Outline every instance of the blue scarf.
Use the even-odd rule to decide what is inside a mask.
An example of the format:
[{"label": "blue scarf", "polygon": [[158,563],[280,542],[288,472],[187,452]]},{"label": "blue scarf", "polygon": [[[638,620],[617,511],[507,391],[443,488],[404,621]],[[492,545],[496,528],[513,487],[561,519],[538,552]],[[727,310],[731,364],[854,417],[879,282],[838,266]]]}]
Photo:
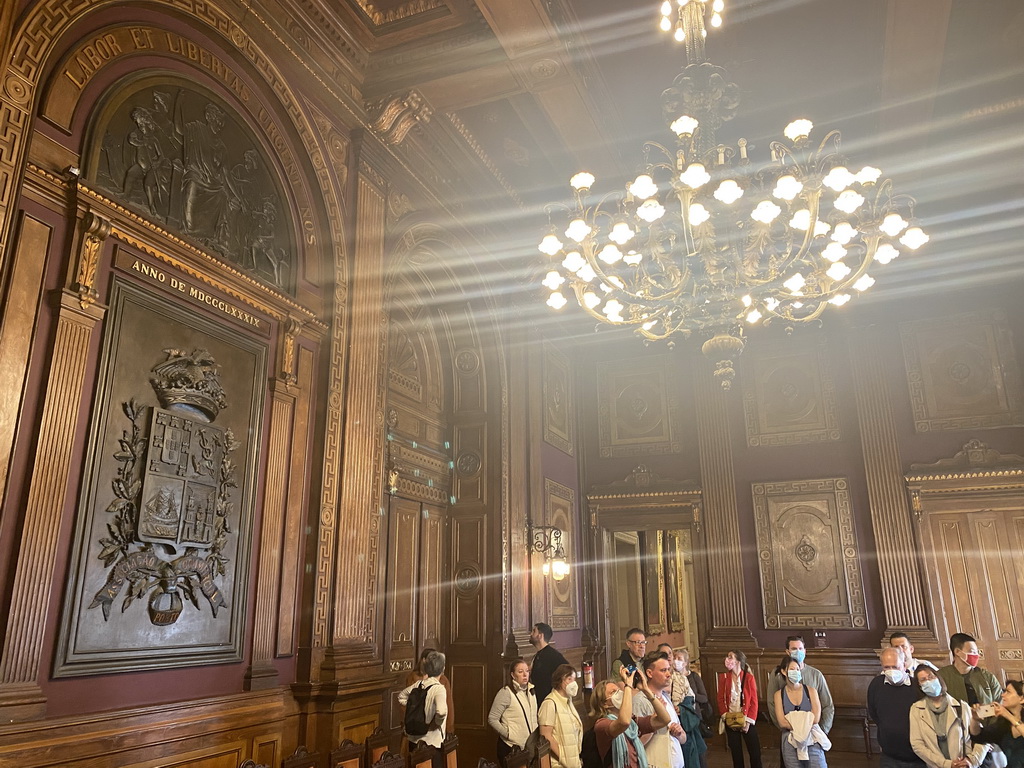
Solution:
[{"label": "blue scarf", "polygon": [[[648,768],[648,764],[645,749],[639,737],[639,729],[636,722],[631,720],[629,725],[625,732],[616,737],[612,742],[612,768],[625,768],[628,764],[628,751],[626,738],[632,743],[637,755],[639,768]],[[609,712],[606,716],[609,720],[618,720],[618,715]]]}]

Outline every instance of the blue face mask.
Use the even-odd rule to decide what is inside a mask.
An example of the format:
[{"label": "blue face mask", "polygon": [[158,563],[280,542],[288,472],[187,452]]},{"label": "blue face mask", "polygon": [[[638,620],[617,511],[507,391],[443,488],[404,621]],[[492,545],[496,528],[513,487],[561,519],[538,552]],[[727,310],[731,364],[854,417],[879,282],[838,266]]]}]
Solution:
[{"label": "blue face mask", "polygon": [[927,696],[932,697],[936,697],[940,695],[943,690],[939,681],[935,679],[931,679],[921,683],[920,687],[923,693]]},{"label": "blue face mask", "polygon": [[792,669],[787,671],[787,676],[790,682],[797,684],[801,683],[802,679],[802,672],[799,670]]},{"label": "blue face mask", "polygon": [[804,649],[798,649],[790,652],[790,657],[802,665],[806,656],[806,653]]}]

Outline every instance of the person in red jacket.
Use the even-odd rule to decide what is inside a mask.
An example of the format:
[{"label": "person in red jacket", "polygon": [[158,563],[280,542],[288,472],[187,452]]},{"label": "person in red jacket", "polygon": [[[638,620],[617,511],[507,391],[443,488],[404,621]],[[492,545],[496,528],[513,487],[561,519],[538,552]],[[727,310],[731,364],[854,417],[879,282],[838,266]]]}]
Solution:
[{"label": "person in red jacket", "polygon": [[755,677],[750,671],[744,652],[733,650],[725,656],[724,665],[727,671],[718,675],[718,704],[722,719],[722,727],[726,733],[734,768],[744,768],[742,745],[745,741],[750,760],[750,768],[762,768],[759,739],[755,725],[758,712],[758,703]]}]

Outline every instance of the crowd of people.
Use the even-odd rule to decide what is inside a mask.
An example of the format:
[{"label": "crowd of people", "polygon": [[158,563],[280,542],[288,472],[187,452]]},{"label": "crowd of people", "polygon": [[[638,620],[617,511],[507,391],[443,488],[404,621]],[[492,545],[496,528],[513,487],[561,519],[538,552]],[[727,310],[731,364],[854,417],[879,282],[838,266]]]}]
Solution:
[{"label": "crowd of people", "polygon": [[[756,679],[742,650],[729,650],[717,679],[717,713],[713,707],[701,676],[691,669],[688,651],[663,644],[649,652],[646,634],[637,627],[627,633],[623,652],[612,664],[611,676],[592,685],[587,722],[574,701],[581,692],[578,672],[552,644],[552,627],[540,622],[531,629],[530,642],[536,649],[531,664],[519,658],[510,665],[508,682],[495,695],[487,723],[498,734],[497,751],[500,766],[516,747],[534,755],[543,739],[549,743],[552,768],[707,768],[707,742],[715,733],[724,734],[735,768],[745,768],[744,748],[751,768],[762,768],[758,731],[759,699]],[[1011,679],[1004,690],[994,675],[981,667],[976,639],[960,632],[949,638],[953,662],[940,669],[927,660],[916,659],[908,635],[896,631],[880,654],[881,672],[867,686],[867,713],[876,726],[883,768],[1024,768],[1024,684]],[[786,640],[785,653],[770,678],[765,697],[768,719],[780,732],[780,755],[783,768],[826,768],[835,708],[824,674],[806,662],[804,638],[793,635]],[[408,733],[411,748],[422,742],[438,746],[446,728],[451,693],[444,675],[444,655],[430,650],[421,657],[419,674],[399,696],[400,703],[424,701],[424,715],[414,723],[426,722],[426,733]]]}]

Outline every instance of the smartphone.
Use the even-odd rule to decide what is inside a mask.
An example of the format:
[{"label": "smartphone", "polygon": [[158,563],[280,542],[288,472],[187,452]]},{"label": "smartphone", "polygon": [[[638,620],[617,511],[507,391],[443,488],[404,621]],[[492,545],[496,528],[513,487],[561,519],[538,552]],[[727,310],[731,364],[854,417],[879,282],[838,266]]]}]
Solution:
[{"label": "smartphone", "polygon": [[995,716],[995,704],[985,704],[983,705],[979,705],[976,711],[979,718],[989,718]]},{"label": "smartphone", "polygon": [[627,671],[631,674],[635,674],[636,670],[637,669],[635,665],[629,665],[626,667]]}]

